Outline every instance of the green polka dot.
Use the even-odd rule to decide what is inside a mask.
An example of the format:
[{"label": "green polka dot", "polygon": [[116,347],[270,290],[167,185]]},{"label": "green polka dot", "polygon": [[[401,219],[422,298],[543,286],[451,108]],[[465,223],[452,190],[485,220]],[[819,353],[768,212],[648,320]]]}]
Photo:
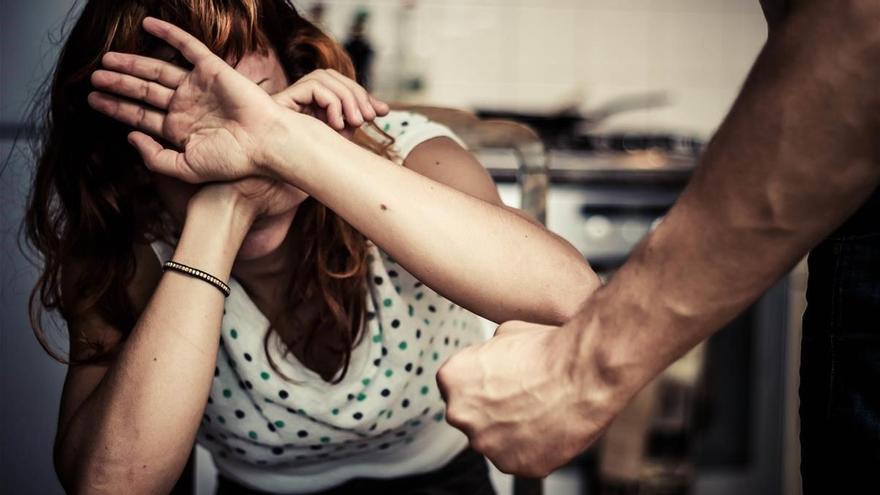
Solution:
[{"label": "green polka dot", "polygon": [[230,331],[230,335],[233,339],[237,339],[238,335],[238,333],[236,329],[231,329]]},{"label": "green polka dot", "polygon": [[410,422],[410,426],[413,427],[417,427],[421,425],[421,421],[419,420],[414,420]]},{"label": "green polka dot", "polygon": [[320,440],[323,443],[329,443],[331,441],[330,437],[326,437],[325,435],[325,437],[321,437]]},{"label": "green polka dot", "polygon": [[221,424],[225,424],[226,422],[225,418],[221,415],[222,416],[218,416],[217,419]]},{"label": "green polka dot", "polygon": [[406,350],[407,348],[407,343],[405,342],[401,342],[398,347],[399,347],[400,350]]},{"label": "green polka dot", "polygon": [[297,413],[301,415],[305,415],[306,413],[307,412],[303,409],[298,409]]},{"label": "green polka dot", "polygon": [[372,337],[372,341],[375,343],[379,343],[381,340],[381,335],[377,334]]},{"label": "green polka dot", "polygon": [[252,439],[257,439],[257,433],[254,431],[249,431],[248,436]]},{"label": "green polka dot", "polygon": [[430,325],[430,320],[426,318],[426,319],[423,320],[426,325]]},{"label": "green polka dot", "polygon": [[383,127],[383,131],[386,132],[388,132],[389,131],[391,126],[390,123],[386,123]]},{"label": "green polka dot", "polygon": [[434,352],[432,358],[433,356],[433,360],[436,361],[439,359],[439,354],[438,352]]},{"label": "green polka dot", "polygon": [[230,389],[224,389],[222,393],[224,397],[228,398],[231,397],[232,393]]},{"label": "green polka dot", "polygon": [[414,308],[412,305],[408,305],[408,313],[411,318],[414,314]]},{"label": "green polka dot", "polygon": [[389,410],[387,413],[387,419],[391,419],[393,412]]},{"label": "green polka dot", "polygon": [[364,386],[368,386],[371,382],[372,381],[368,378],[364,378],[362,381],[362,383]]},{"label": "green polka dot", "polygon": [[285,425],[284,421],[278,420],[274,422],[275,426],[279,428],[283,428]]},{"label": "green polka dot", "polygon": [[423,386],[421,389],[421,394],[423,395],[427,395],[429,392],[429,387],[427,386]]},{"label": "green polka dot", "polygon": [[387,377],[391,377],[393,374],[393,370],[389,369],[387,371],[386,369],[385,376]]},{"label": "green polka dot", "polygon": [[331,412],[334,416],[338,415],[340,411],[339,410],[338,408],[334,408]]},{"label": "green polka dot", "polygon": [[395,290],[399,295],[401,292],[401,288],[400,286],[396,286],[395,289]]},{"label": "green polka dot", "polygon": [[357,400],[360,401],[364,401],[366,398],[367,397],[366,394],[362,393],[359,393],[357,396]]},{"label": "green polka dot", "polygon": [[440,422],[443,420],[444,416],[445,415],[441,412],[440,412],[436,414],[435,413],[434,419],[435,421]]},{"label": "green polka dot", "polygon": [[417,294],[416,292],[415,299],[417,300],[421,300],[423,298],[424,294],[422,292],[418,292]]},{"label": "green polka dot", "polygon": [[260,373],[260,377],[264,380],[269,380],[270,376],[268,372],[263,371],[263,372]]},{"label": "green polka dot", "polygon": [[393,302],[390,298],[386,298],[385,300],[384,298],[383,305],[386,307],[391,307],[393,303]]}]

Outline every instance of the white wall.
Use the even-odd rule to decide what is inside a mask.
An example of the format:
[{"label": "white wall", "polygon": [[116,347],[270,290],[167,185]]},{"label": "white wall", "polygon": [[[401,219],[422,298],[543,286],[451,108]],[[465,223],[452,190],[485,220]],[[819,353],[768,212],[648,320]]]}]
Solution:
[{"label": "white wall", "polygon": [[[425,102],[462,107],[503,107],[525,109],[553,109],[572,102],[581,103],[588,111],[617,96],[641,92],[666,91],[673,102],[666,108],[620,116],[610,124],[615,126],[682,129],[707,136],[717,127],[735,97],[748,70],[766,38],[766,26],[757,0],[325,0],[327,29],[343,38],[355,10],[365,6],[373,15],[369,32],[378,52],[378,92],[391,95],[391,75],[381,69],[395,70],[397,38],[396,19],[402,3],[414,3],[414,34],[411,42],[429,85],[420,99]],[[305,11],[315,0],[297,3]]]}]

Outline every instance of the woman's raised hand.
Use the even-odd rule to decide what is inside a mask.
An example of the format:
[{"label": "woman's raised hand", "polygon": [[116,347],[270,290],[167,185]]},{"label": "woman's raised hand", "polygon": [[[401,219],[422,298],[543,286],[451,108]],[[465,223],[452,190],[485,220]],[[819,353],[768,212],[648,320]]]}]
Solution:
[{"label": "woman's raised hand", "polygon": [[[277,130],[286,108],[319,118],[338,131],[346,133],[388,111],[388,106],[370,96],[357,84],[334,71],[326,70],[315,71],[273,97],[229,65],[195,37],[170,23],[147,17],[143,24],[145,30],[163,40],[179,51],[193,66],[193,70],[186,70],[164,61],[139,55],[109,52],[102,59],[103,69],[93,72],[92,83],[99,91],[89,94],[89,103],[95,109],[138,130],[129,134],[129,140],[139,151],[147,167],[156,172],[193,183],[221,180],[232,180],[253,175],[272,175],[261,167],[266,164],[267,139]],[[164,146],[157,138],[169,143],[172,148]]]},{"label": "woman's raised hand", "polygon": [[287,88],[273,96],[277,103],[289,109],[315,117],[323,121],[331,127],[349,137],[360,126],[388,113],[390,107],[370,94],[356,82],[333,69],[319,69],[303,77]]}]

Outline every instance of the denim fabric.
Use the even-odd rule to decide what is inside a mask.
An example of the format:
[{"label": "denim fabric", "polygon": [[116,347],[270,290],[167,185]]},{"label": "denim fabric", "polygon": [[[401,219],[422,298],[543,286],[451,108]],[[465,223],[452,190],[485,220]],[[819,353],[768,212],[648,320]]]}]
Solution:
[{"label": "denim fabric", "polygon": [[860,210],[810,254],[807,305],[803,325],[800,397],[802,471],[804,495],[832,493],[880,493],[880,188]]}]

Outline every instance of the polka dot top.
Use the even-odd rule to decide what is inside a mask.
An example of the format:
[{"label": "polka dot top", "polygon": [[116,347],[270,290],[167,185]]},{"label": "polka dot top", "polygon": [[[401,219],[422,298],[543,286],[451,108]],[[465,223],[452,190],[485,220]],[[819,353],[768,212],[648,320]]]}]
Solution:
[{"label": "polka dot top", "polygon": [[[368,243],[367,317],[360,342],[353,348],[349,370],[340,383],[332,385],[297,361],[293,355],[281,356],[277,334],[270,335],[269,353],[289,381],[274,372],[264,351],[263,340],[270,324],[234,277],[230,282],[231,294],[226,300],[214,377],[197,440],[211,453],[220,473],[246,486],[272,493],[301,493],[326,489],[357,477],[393,478],[430,471],[444,465],[468,444],[465,436],[444,422],[444,406],[434,376],[445,360],[461,348],[486,338],[481,319],[449,301],[421,283],[372,243]],[[379,123],[396,140],[397,154],[403,158],[419,143],[405,137],[408,131],[420,142],[440,135],[455,138],[448,129],[415,114],[394,112]],[[173,247],[157,241],[152,245],[162,263],[173,255]]]}]

